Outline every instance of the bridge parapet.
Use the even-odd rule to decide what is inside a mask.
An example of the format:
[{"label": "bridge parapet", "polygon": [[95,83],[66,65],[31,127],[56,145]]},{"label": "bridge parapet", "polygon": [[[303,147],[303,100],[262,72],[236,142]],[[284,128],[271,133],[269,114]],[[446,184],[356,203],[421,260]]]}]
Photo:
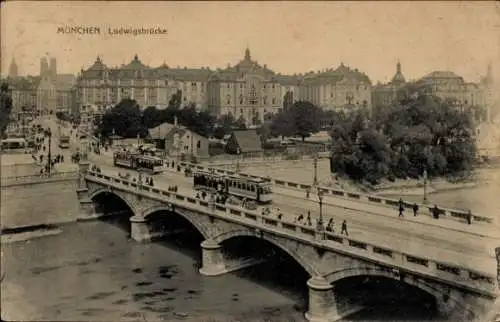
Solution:
[{"label": "bridge parapet", "polygon": [[[234,171],[211,167],[207,167],[189,162],[180,162],[181,169],[192,168],[202,170],[213,171],[220,174],[234,175],[238,174],[245,177],[268,180],[275,185],[280,187],[304,191],[305,192],[313,187],[309,184],[305,184],[291,181],[274,179],[267,177],[258,176]],[[395,199],[360,193],[351,192],[339,189],[333,189],[329,187],[319,187],[325,194],[325,198],[329,195],[335,197],[339,197],[366,203],[391,206],[399,206],[399,200]],[[467,223],[468,212],[463,210],[449,208],[443,207],[439,207],[440,215],[440,219],[459,221],[457,222]],[[472,214],[472,222],[481,224],[492,225],[497,224],[495,218],[479,214]],[[420,204],[418,208],[431,214],[433,210],[433,205]],[[415,203],[403,201],[406,207],[412,207]],[[169,168],[169,171],[175,171],[175,168]]]},{"label": "bridge parapet", "polygon": [[2,177],[0,180],[2,186],[5,187],[10,186],[31,184],[51,182],[71,179],[75,179],[79,176],[77,171],[70,171],[68,172],[54,172],[49,174],[43,175],[28,175],[24,176]]},{"label": "bridge parapet", "polygon": [[329,251],[348,255],[387,267],[401,273],[407,272],[447,283],[474,292],[496,297],[497,291],[496,279],[494,275],[481,272],[470,267],[459,267],[455,264],[425,256],[412,254],[393,250],[388,246],[376,245],[357,238],[342,235],[332,232],[319,231],[312,227],[270,217],[261,213],[233,205],[215,204],[199,199],[155,187],[145,186],[119,177],[88,171],[85,179],[103,185],[108,189],[112,188],[137,195],[168,204],[187,209],[255,229],[271,233],[312,245],[320,251]]}]

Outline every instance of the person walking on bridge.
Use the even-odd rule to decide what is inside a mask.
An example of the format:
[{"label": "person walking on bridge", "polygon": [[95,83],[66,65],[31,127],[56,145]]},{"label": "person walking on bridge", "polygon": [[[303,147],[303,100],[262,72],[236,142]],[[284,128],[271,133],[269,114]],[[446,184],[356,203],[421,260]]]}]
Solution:
[{"label": "person walking on bridge", "polygon": [[418,213],[419,208],[417,204],[416,203],[413,205],[413,210],[415,218],[416,217]]},{"label": "person walking on bridge", "polygon": [[347,229],[347,225],[346,220],[343,220],[341,227],[341,234],[344,234],[345,231],[345,235],[348,236],[349,236]]},{"label": "person walking on bridge", "polygon": [[404,208],[404,204],[402,199],[400,197],[399,204],[399,216],[397,217],[405,217],[403,216]]},{"label": "person walking on bridge", "polygon": [[467,222],[470,226],[472,223],[472,214],[470,208],[467,215]]}]

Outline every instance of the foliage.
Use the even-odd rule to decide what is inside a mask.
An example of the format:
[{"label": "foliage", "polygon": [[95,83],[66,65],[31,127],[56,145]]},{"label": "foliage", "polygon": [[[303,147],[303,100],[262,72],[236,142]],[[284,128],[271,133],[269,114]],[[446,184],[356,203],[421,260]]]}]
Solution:
[{"label": "foliage", "polygon": [[135,137],[138,135],[145,136],[144,126],[143,128],[141,111],[139,106],[135,100],[127,99],[123,99],[123,100],[104,114],[100,126],[100,132],[103,137],[108,137],[114,134],[128,138]]},{"label": "foliage", "polygon": [[287,91],[284,96],[283,101],[283,110],[287,111],[288,110],[293,106],[293,92],[289,91]]},{"label": "foliage", "polygon": [[12,100],[11,93],[7,84],[3,82],[0,86],[0,96],[1,94],[0,101],[0,138],[5,137],[5,133],[7,128],[7,126],[10,121],[10,116],[12,109]]},{"label": "foliage", "polygon": [[236,129],[241,130],[245,130],[246,128],[246,121],[242,114],[236,121],[235,124]]},{"label": "foliage", "polygon": [[226,134],[230,134],[236,122],[233,115],[229,112],[228,114],[224,114],[220,116],[219,120],[217,122],[218,126],[214,129],[214,137],[218,139],[223,139]]},{"label": "foliage", "polygon": [[270,135],[270,124],[265,123],[256,129],[257,134],[261,137],[260,138],[262,143],[266,142]]},{"label": "foliage", "polygon": [[271,124],[270,129],[272,136],[282,136],[282,137],[295,135],[300,136],[303,140],[311,134],[318,131],[323,113],[320,108],[309,102],[305,101],[298,101],[286,110],[284,109],[275,116]]},{"label": "foliage", "polygon": [[332,130],[331,167],[332,172],[344,174],[355,180],[365,180],[376,185],[382,178],[405,177],[419,178],[426,169],[430,176],[441,176],[470,170],[475,160],[475,142],[473,136],[473,114],[456,109],[448,102],[427,94],[424,87],[411,87],[401,90],[401,103],[395,106],[376,107],[373,112],[371,118],[365,113],[358,111],[337,118],[336,124]]},{"label": "foliage", "polygon": [[115,134],[124,137],[135,137],[139,134],[142,137],[147,136],[148,129],[153,128],[167,122],[172,124],[176,121],[190,130],[203,136],[207,137],[213,135],[215,119],[208,112],[204,111],[198,112],[194,104],[189,104],[181,109],[182,92],[178,91],[173,94],[166,109],[158,109],[154,106],[149,106],[142,113],[136,101],[127,99],[123,100],[117,105],[105,113],[99,126],[99,132],[105,137]]}]

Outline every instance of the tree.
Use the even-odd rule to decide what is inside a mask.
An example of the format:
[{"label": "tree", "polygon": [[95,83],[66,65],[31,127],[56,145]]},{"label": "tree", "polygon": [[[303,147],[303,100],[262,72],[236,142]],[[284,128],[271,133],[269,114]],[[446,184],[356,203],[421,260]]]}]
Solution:
[{"label": "tree", "polygon": [[257,134],[261,137],[260,138],[262,143],[266,142],[270,135],[270,125],[265,123],[256,129]]},{"label": "tree", "polygon": [[143,111],[142,116],[142,124],[147,128],[153,128],[163,123],[164,116],[164,112],[163,112],[159,110],[154,106],[149,106]]},{"label": "tree", "polygon": [[242,114],[236,121],[235,124],[236,128],[240,130],[245,130],[246,128],[246,121]]},{"label": "tree", "polygon": [[289,111],[286,111],[291,113],[291,119],[294,129],[295,134],[301,137],[303,142],[307,136],[309,136],[313,133],[318,131],[320,126],[320,121],[322,113],[321,109],[313,104],[309,102],[305,101],[297,101],[292,107]]},{"label": "tree", "polygon": [[0,138],[5,137],[6,133],[7,126],[10,121],[10,117],[12,109],[12,101],[11,92],[9,88],[7,83],[2,83],[0,86]]},{"label": "tree", "polygon": [[452,175],[467,171],[473,166],[475,158],[475,144],[473,136],[473,112],[461,112],[453,106],[453,102],[442,100],[430,94],[429,90],[425,85],[411,84],[401,91],[400,102],[392,106],[378,107],[370,116],[359,110],[339,118],[331,132],[332,142],[330,163],[332,172],[344,174],[355,180],[366,180],[374,184],[384,177],[418,178],[426,169],[430,176]]},{"label": "tree", "polygon": [[282,138],[294,135],[294,130],[295,130],[293,122],[291,112],[282,110],[274,117],[270,126],[270,132],[271,136],[281,136]]},{"label": "tree", "polygon": [[289,91],[287,91],[284,96],[283,99],[283,110],[286,111],[290,109],[293,105],[294,95],[293,97],[293,92]]},{"label": "tree", "polygon": [[138,134],[142,136],[146,136],[146,130],[143,126],[141,112],[139,106],[135,100],[128,99],[124,99],[104,114],[99,128],[100,132],[103,137],[109,137],[113,132],[118,135],[129,138],[136,137]]}]

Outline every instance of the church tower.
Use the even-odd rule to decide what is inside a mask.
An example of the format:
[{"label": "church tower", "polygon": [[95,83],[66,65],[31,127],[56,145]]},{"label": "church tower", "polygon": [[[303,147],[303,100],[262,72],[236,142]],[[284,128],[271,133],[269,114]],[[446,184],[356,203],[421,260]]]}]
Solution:
[{"label": "church tower", "polygon": [[50,58],[49,73],[50,77],[54,79],[57,75],[57,71],[56,58],[52,57],[54,58]]},{"label": "church tower", "polygon": [[42,57],[40,60],[40,77],[42,77],[42,78],[47,76],[49,71],[49,66],[46,57]]},{"label": "church tower", "polygon": [[9,74],[7,75],[11,78],[15,78],[18,77],[18,67],[16,63],[14,58],[13,58],[10,65],[9,70]]}]

